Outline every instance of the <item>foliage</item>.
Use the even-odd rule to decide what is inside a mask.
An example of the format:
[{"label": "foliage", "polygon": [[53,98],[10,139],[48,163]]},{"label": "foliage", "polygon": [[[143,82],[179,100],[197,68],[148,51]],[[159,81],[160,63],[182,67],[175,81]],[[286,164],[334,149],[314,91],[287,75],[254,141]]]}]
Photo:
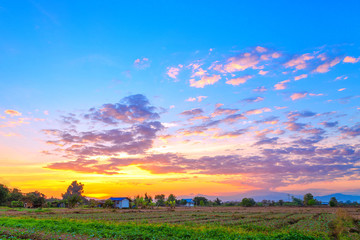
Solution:
[{"label": "foliage", "polygon": [[176,201],[169,201],[169,200],[165,202],[166,206],[167,206],[171,209],[174,209],[176,205]]},{"label": "foliage", "polygon": [[68,204],[68,205],[71,209],[73,207],[78,203],[80,203],[85,200],[84,196],[82,195],[84,191],[83,189],[85,184],[79,183],[75,180],[68,186],[67,190],[63,195],[62,193],[63,200],[67,200]]},{"label": "foliage", "polygon": [[82,202],[82,198],[81,196],[77,194],[72,194],[74,195],[70,195],[67,199],[69,207],[69,208],[73,208],[74,207],[78,204]]},{"label": "foliage", "polygon": [[163,194],[158,194],[160,195],[155,195],[156,205],[159,206],[165,206],[165,195]]},{"label": "foliage", "polygon": [[252,198],[243,198],[241,202],[241,205],[246,207],[250,207],[255,205],[256,203],[254,199]]},{"label": "foliage", "polygon": [[315,203],[316,203],[312,194],[310,193],[308,193],[304,195],[304,199],[303,201],[304,205],[308,206],[315,205]]},{"label": "foliage", "polygon": [[329,202],[329,205],[332,207],[336,207],[338,204],[338,202],[336,198],[334,197],[332,197]]},{"label": "foliage", "polygon": [[114,206],[114,202],[112,200],[108,199],[104,202],[103,207],[106,208],[113,208]]},{"label": "foliage", "polygon": [[20,208],[24,207],[24,203],[21,201],[11,201],[11,207],[20,207]]},{"label": "foliage", "polygon": [[20,190],[16,188],[12,189],[9,193],[8,200],[10,202],[15,201],[19,201],[23,200],[23,196],[24,197],[21,191],[22,190]]},{"label": "foliage", "polygon": [[218,198],[217,197],[214,201],[215,205],[221,206],[220,205],[222,204],[222,201]]},{"label": "foliage", "polygon": [[167,201],[176,201],[176,196],[174,194],[170,194],[167,199]]},{"label": "foliage", "polygon": [[45,195],[37,191],[33,192],[27,193],[24,199],[30,201],[33,205],[33,207],[38,208],[38,207],[42,207],[45,202]]},{"label": "foliage", "polygon": [[5,185],[1,184],[0,185],[0,205],[5,205],[6,202],[9,194],[9,190]]},{"label": "foliage", "polygon": [[293,196],[292,197],[292,203],[297,206],[302,206],[303,205],[303,201],[300,199]]},{"label": "foliage", "polygon": [[208,200],[207,198],[203,197],[194,197],[193,202],[194,200],[195,205],[201,206],[199,205],[201,205],[201,201],[203,201],[203,205],[207,205],[209,201]]}]

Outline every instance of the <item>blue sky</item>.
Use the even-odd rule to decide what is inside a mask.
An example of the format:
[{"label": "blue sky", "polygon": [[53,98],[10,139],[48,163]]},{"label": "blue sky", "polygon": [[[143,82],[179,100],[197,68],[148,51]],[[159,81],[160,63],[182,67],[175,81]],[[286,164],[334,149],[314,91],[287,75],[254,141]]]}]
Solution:
[{"label": "blue sky", "polygon": [[[169,191],[163,179],[182,179],[177,182],[179,194],[196,194],[203,188],[215,194],[230,194],[253,189],[268,189],[276,191],[307,191],[312,189],[318,193],[332,192],[327,186],[331,182],[337,186],[336,191],[360,193],[354,185],[359,182],[359,111],[360,21],[358,13],[360,5],[357,1],[303,1],[299,2],[279,1],[196,1],[137,1],[133,2],[101,1],[0,1],[0,134],[0,144],[3,155],[0,162],[7,173],[0,179],[10,185],[31,190],[35,174],[51,179],[51,183],[81,179],[92,187],[88,194],[99,197],[111,195],[111,189],[98,193],[96,182],[104,177],[113,182],[124,179],[139,192],[147,190],[141,178],[153,179],[151,191]],[[60,194],[46,184],[40,188],[48,194]],[[278,172],[279,180],[265,172],[267,168]],[[15,172],[24,163],[23,172]],[[240,167],[249,163],[241,172]]]}]

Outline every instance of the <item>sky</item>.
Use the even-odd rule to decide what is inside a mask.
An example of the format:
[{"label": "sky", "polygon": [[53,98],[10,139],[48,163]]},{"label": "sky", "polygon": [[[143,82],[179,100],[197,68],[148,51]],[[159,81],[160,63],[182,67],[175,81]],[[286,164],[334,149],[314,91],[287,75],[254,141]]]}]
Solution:
[{"label": "sky", "polygon": [[360,21],[358,1],[107,1],[51,1],[29,0],[20,1],[0,0],[0,183],[27,192],[39,190],[49,197],[60,197],[74,179],[83,183],[86,196],[97,198],[143,194],[157,194],[230,196],[250,191],[270,191],[296,194],[309,192],[318,195],[340,192],[360,195]]}]

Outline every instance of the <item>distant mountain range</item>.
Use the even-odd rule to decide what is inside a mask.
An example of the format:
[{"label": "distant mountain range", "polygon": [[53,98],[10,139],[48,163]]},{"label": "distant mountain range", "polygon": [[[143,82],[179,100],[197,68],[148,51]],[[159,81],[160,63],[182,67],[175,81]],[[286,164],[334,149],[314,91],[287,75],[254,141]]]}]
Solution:
[{"label": "distant mountain range", "polygon": [[[303,195],[297,195],[279,192],[265,191],[258,190],[256,191],[251,191],[229,196],[217,196],[201,195],[201,194],[193,196],[180,196],[177,198],[193,198],[196,196],[202,196],[208,199],[213,200],[217,198],[221,199],[223,202],[230,201],[240,201],[244,198],[252,198],[256,201],[268,200],[279,201],[280,199],[286,201],[291,201],[291,196],[298,198],[303,199]],[[319,201],[325,202],[329,202],[332,197],[335,197],[340,203],[340,201],[344,202],[349,201],[353,202],[355,201],[360,202],[360,196],[356,195],[347,195],[340,193],[333,194],[322,196],[315,196],[313,197]]]}]

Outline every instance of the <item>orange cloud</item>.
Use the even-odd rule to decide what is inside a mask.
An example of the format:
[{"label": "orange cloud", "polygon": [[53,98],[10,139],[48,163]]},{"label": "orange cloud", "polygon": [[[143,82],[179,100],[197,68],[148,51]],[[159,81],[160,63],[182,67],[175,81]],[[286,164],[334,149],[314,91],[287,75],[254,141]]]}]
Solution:
[{"label": "orange cloud", "polygon": [[202,88],[207,85],[212,85],[219,81],[221,79],[220,75],[217,75],[215,74],[211,76],[204,76],[200,79],[202,80],[197,81],[193,79],[190,79],[190,85],[191,87]]},{"label": "orange cloud", "polygon": [[13,116],[19,116],[23,115],[19,112],[15,110],[6,110],[4,111],[6,115],[7,114]]},{"label": "orange cloud", "polygon": [[302,93],[295,93],[290,96],[290,97],[293,101],[296,100],[306,97],[308,93],[306,92]]},{"label": "orange cloud", "polygon": [[309,77],[308,76],[307,74],[302,74],[300,75],[295,77],[294,79],[295,81],[305,78]]},{"label": "orange cloud", "polygon": [[289,82],[290,82],[290,80],[286,80],[281,82],[280,82],[274,85],[275,90],[282,90],[286,89],[286,85],[285,84]]},{"label": "orange cloud", "polygon": [[343,60],[344,63],[356,63],[360,61],[360,57],[356,58],[350,56],[346,56]]},{"label": "orange cloud", "polygon": [[226,83],[231,85],[235,86],[246,83],[246,81],[252,78],[252,76],[250,75],[247,75],[237,78],[226,81]]},{"label": "orange cloud", "polygon": [[340,88],[342,89],[338,89],[338,91],[343,91],[347,89],[345,88]]}]

